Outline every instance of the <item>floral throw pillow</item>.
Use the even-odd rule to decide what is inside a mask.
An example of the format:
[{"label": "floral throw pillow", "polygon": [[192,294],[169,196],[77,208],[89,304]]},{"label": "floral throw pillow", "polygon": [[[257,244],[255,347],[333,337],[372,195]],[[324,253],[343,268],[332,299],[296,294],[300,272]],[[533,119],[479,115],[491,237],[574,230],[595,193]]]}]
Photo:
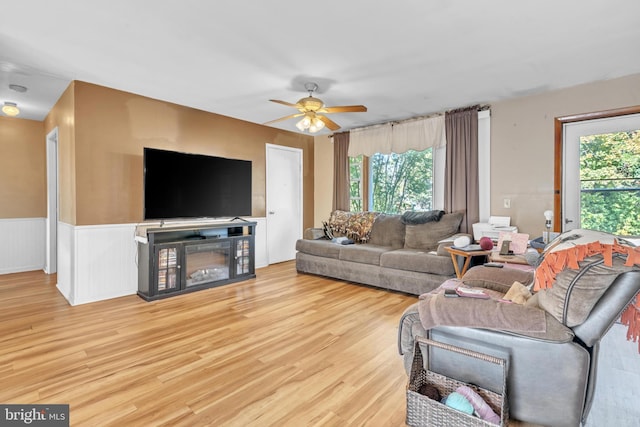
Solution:
[{"label": "floral throw pillow", "polygon": [[336,210],[331,213],[329,220],[329,225],[333,233],[336,237],[345,236],[347,235],[347,227],[352,214],[351,212],[344,211],[340,210]]},{"label": "floral throw pillow", "polygon": [[372,227],[378,214],[373,212],[358,212],[356,213],[338,210],[334,210],[330,215],[329,224],[334,235],[339,236],[345,236],[357,242],[362,243],[367,242],[370,237]]}]

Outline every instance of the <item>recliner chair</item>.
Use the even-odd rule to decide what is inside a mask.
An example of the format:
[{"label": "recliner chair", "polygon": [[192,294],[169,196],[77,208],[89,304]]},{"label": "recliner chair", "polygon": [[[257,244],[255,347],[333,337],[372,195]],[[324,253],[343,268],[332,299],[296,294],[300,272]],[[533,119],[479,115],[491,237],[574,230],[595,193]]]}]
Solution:
[{"label": "recliner chair", "polygon": [[[404,356],[405,369],[409,376],[413,357],[415,336],[420,336],[507,359],[509,366],[507,385],[508,404],[511,418],[526,422],[556,427],[577,426],[586,421],[591,405],[596,383],[599,347],[602,338],[640,291],[640,271],[635,270],[620,273],[599,299],[584,322],[571,328],[564,325],[546,312],[547,329],[544,334],[527,334],[463,327],[439,326],[428,331],[423,328],[419,316],[417,303],[407,308],[400,320],[398,342],[400,354]],[[431,370],[465,382],[476,384],[499,393],[502,385],[501,372],[492,372],[480,361],[455,355],[430,346],[427,351]],[[498,269],[474,267],[462,279],[480,269],[491,270],[497,282],[506,273]],[[512,285],[506,280],[503,285]]]}]

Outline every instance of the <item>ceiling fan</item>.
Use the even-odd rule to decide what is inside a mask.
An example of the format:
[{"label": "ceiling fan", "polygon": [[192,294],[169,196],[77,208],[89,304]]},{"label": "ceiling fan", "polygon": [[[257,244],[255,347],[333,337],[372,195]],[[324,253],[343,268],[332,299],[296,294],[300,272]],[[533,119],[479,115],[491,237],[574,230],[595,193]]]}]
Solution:
[{"label": "ceiling fan", "polygon": [[319,132],[325,126],[333,131],[340,129],[339,125],[327,117],[321,114],[349,112],[367,112],[367,107],[360,105],[325,107],[323,101],[317,98],[313,97],[313,92],[317,91],[318,87],[316,83],[310,82],[305,84],[305,89],[309,92],[309,96],[301,99],[295,104],[284,101],[271,99],[270,101],[298,109],[299,113],[293,114],[264,123],[264,125],[297,117],[303,117],[295,126],[301,131],[307,130],[311,133]]}]

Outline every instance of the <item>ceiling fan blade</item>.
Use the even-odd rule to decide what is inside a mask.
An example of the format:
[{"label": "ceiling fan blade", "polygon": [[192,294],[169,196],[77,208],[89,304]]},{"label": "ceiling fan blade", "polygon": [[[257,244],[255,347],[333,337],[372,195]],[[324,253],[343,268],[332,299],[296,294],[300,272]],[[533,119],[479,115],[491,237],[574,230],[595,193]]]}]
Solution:
[{"label": "ceiling fan blade", "polygon": [[293,104],[286,101],[270,99],[269,101],[281,104],[287,106],[295,108],[298,108],[298,106],[297,104]]},{"label": "ceiling fan blade", "polygon": [[265,125],[285,120],[292,118],[299,117],[305,114],[301,113],[296,113],[298,114],[293,114],[286,116],[273,120],[263,123]]},{"label": "ceiling fan blade", "polygon": [[321,115],[317,115],[317,116],[321,121],[325,123],[326,127],[333,131],[340,129],[340,126],[336,123],[330,119],[326,117]]},{"label": "ceiling fan blade", "polygon": [[367,107],[360,105],[352,105],[350,106],[344,106],[326,107],[322,108],[317,112],[330,113],[353,112],[367,112]]}]

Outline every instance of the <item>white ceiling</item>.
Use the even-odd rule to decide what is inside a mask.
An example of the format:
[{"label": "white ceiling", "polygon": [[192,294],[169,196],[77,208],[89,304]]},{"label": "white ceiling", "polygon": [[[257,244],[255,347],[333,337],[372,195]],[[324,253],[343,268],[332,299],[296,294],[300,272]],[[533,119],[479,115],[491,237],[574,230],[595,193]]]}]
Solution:
[{"label": "white ceiling", "polygon": [[[381,2],[354,0],[307,2],[292,0],[247,1],[229,0],[91,0],[23,0],[3,2],[0,12],[0,102],[13,101],[22,109],[21,118],[42,120],[71,81],[80,80],[261,124],[297,111],[267,100],[278,99],[294,103],[305,95],[304,82],[315,81],[321,86],[317,94],[328,106],[365,104],[369,112],[331,114],[331,118],[345,129],[433,113],[477,103],[486,103],[640,72],[640,0],[540,0],[524,2],[509,0],[401,0]],[[272,125],[295,132],[296,118]],[[29,90],[22,94],[8,89],[10,83],[27,86]]]}]

